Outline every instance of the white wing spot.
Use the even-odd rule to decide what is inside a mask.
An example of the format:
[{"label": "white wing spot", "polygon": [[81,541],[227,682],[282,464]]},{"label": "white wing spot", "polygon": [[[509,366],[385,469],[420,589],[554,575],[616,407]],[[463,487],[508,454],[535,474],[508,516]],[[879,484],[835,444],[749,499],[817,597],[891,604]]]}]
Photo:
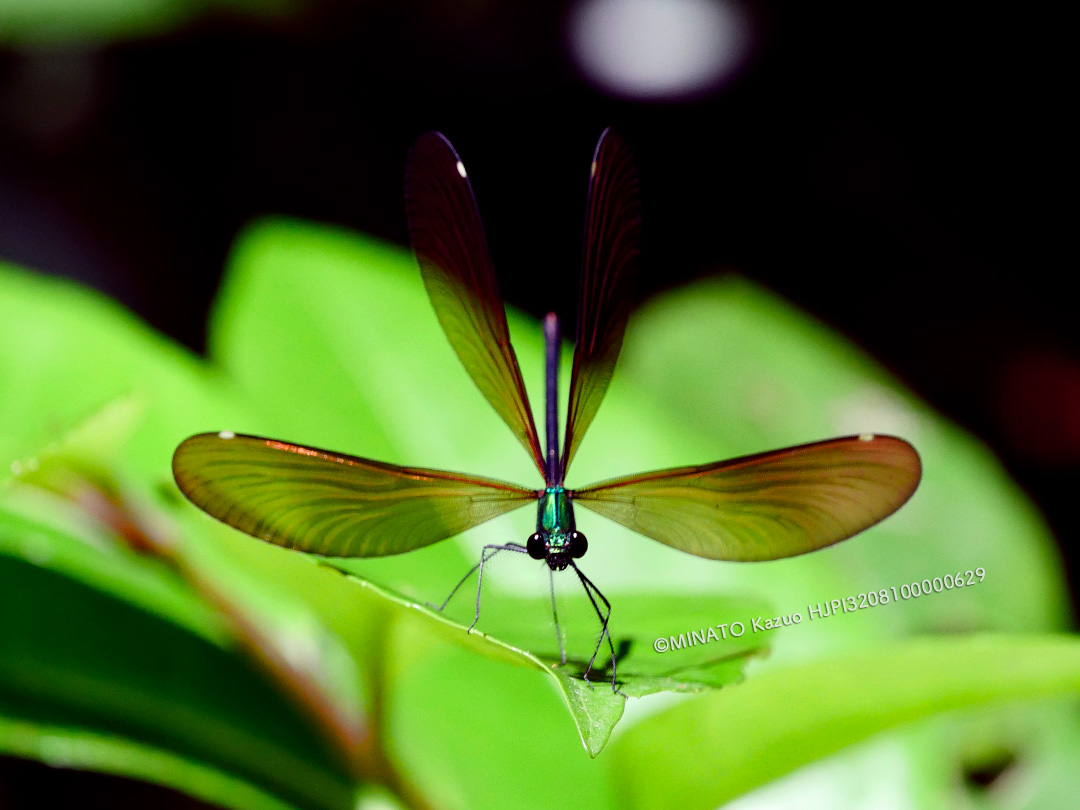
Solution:
[{"label": "white wing spot", "polygon": [[866,433],[859,436],[859,440],[867,442],[875,440],[875,435],[871,433]]},{"label": "white wing spot", "polygon": [[219,432],[219,438],[227,440],[235,438],[235,433],[230,430],[224,430]]},{"label": "white wing spot", "polygon": [[462,162],[459,160],[456,164],[457,171],[462,178],[467,177],[465,168]]}]

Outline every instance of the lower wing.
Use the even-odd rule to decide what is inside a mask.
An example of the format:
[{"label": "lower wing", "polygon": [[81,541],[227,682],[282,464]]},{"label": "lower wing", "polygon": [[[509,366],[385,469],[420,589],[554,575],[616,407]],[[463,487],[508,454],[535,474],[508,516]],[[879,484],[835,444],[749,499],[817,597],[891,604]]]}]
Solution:
[{"label": "lower wing", "polygon": [[867,434],[809,444],[706,465],[670,469],[609,480],[572,492],[574,502],[668,546],[705,558],[740,561],[772,560],[798,555],[834,544],[861,532],[896,511],[914,493],[921,476],[921,462],[915,448],[899,438]]},{"label": "lower wing", "polygon": [[193,436],[179,445],[173,457],[173,474],[182,492],[194,503],[215,518],[250,535],[275,544],[327,556],[383,556],[403,553],[440,541],[536,499],[534,491],[501,481],[436,470],[403,467],[269,439],[223,432]]}]

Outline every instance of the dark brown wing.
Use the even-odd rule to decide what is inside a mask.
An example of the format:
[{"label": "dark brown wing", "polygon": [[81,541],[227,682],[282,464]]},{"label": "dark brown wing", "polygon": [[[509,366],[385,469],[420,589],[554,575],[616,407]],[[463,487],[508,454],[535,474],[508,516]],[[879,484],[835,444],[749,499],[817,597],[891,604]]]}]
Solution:
[{"label": "dark brown wing", "polygon": [[590,177],[580,287],[576,342],[573,361],[563,455],[561,467],[564,476],[585,433],[595,415],[608,388],[621,347],[632,302],[632,289],[640,252],[641,220],[638,180],[632,156],[623,139],[610,129],[602,134],[595,151]]},{"label": "dark brown wing", "polygon": [[410,236],[428,293],[444,332],[473,381],[530,454],[542,476],[544,472],[543,457],[518,362],[510,342],[504,308],[474,196],[462,162],[447,139],[438,132],[428,132],[417,140],[409,156],[405,184],[406,207]]},{"label": "dark brown wing", "polygon": [[173,456],[173,473],[179,487],[190,500],[213,517],[248,534],[271,543],[321,555],[370,557],[400,554],[443,540],[536,499],[536,492],[507,483],[463,474],[398,466],[264,438],[225,433],[196,435],[182,442]]},{"label": "dark brown wing", "polygon": [[711,464],[645,473],[607,481],[573,492],[573,501],[648,537],[685,552],[712,559],[748,561],[777,559],[798,555],[834,544],[860,532],[896,511],[914,493],[921,476],[921,462],[912,445],[895,437],[869,435],[824,441]]}]

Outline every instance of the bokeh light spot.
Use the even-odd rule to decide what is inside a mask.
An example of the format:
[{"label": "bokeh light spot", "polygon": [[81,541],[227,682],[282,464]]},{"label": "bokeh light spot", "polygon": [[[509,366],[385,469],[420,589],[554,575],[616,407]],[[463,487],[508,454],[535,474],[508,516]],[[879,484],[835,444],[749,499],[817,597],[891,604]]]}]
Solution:
[{"label": "bokeh light spot", "polygon": [[731,0],[582,0],[572,7],[568,19],[568,43],[573,56],[585,76],[597,86],[611,94],[652,100],[681,99],[707,94],[735,75],[750,52],[750,26],[745,12]]}]

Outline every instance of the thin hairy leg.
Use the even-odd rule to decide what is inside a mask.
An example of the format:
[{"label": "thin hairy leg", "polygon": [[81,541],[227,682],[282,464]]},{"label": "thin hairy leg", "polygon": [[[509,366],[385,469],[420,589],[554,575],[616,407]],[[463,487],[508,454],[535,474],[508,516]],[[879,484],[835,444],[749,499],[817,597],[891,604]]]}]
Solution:
[{"label": "thin hairy leg", "polygon": [[[600,591],[580,570],[572,560],[570,563],[582,584],[601,623],[601,631],[598,641],[584,675],[587,681],[596,657],[606,636],[608,642],[612,663],[612,690],[621,695],[616,685],[616,673],[617,661],[613,644],[608,627],[611,610],[611,606],[609,602]],[[594,592],[605,605],[606,613],[602,613],[593,594]]]},{"label": "thin hairy leg", "polygon": [[471,631],[479,621],[481,594],[483,573],[485,563],[496,554],[501,551],[513,551],[521,553],[528,553],[525,547],[515,543],[509,543],[502,545],[487,545],[483,547],[480,561],[478,565],[479,572],[476,599],[475,614],[473,622],[469,626],[468,631]]},{"label": "thin hairy leg", "polygon": [[474,565],[461,579],[454,587],[446,598],[441,604],[437,606],[432,602],[428,602],[427,605],[435,610],[442,611],[457,592],[473,574],[480,568],[488,548],[496,550],[486,556],[493,556],[498,550],[504,550],[525,551],[524,547],[514,543],[511,543],[500,546],[492,545],[484,546],[482,554],[481,561]]}]

